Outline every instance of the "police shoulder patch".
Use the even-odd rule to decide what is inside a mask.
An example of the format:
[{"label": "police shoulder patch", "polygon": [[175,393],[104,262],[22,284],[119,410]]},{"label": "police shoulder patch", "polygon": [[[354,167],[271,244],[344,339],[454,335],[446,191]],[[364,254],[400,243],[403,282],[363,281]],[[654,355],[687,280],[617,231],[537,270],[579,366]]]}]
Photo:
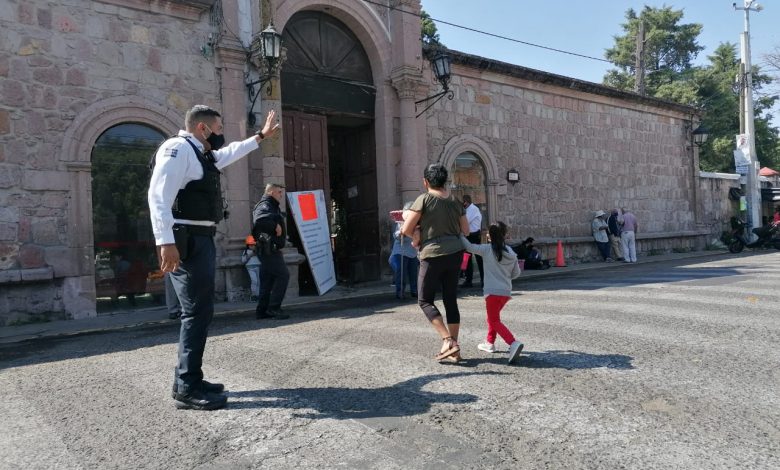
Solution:
[{"label": "police shoulder patch", "polygon": [[164,156],[174,158],[177,156],[178,149],[176,148],[170,148],[165,150]]}]

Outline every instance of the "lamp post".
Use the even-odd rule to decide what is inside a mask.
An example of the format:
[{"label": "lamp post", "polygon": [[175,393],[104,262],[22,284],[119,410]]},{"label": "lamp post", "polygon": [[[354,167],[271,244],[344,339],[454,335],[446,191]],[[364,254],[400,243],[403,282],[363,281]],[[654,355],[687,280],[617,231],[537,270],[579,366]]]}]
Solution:
[{"label": "lamp post", "polygon": [[[761,223],[760,212],[760,203],[761,205],[755,138],[753,92],[751,67],[749,11],[760,12],[763,7],[753,0],[744,0],[744,7],[737,7],[737,3],[733,4],[734,9],[744,11],[744,31],[741,36],[741,55],[745,76],[743,81],[744,93],[744,120],[748,143],[748,153],[749,163],[746,176],[746,187],[748,211],[747,218],[748,228],[757,226]],[[747,233],[752,237],[752,231],[748,230]]]},{"label": "lamp post", "polygon": [[430,60],[432,69],[435,77],[442,87],[442,91],[428,97],[422,99],[415,102],[416,105],[433,100],[427,107],[417,114],[418,118],[445,96],[446,94],[448,99],[452,100],[454,96],[453,91],[449,89],[449,84],[451,77],[451,58],[446,52],[440,51]]},{"label": "lamp post", "polygon": [[[253,40],[251,57],[260,60],[256,64],[261,70],[261,76],[256,80],[246,83],[249,97],[252,100],[250,109],[247,117],[248,123],[251,127],[255,124],[256,120],[253,110],[260,92],[254,88],[258,84],[260,89],[264,84],[269,82],[274,76],[276,69],[281,65],[279,61],[281,54],[281,40],[282,36],[276,30],[272,22]],[[271,95],[271,89],[269,84],[268,94]],[[260,57],[256,57],[258,52]]]}]

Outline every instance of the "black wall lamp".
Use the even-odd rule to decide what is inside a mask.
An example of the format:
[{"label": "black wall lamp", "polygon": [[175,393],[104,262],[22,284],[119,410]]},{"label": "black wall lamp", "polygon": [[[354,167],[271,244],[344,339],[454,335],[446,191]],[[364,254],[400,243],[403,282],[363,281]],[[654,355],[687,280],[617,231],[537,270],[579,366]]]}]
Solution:
[{"label": "black wall lamp", "polygon": [[[691,140],[689,144],[688,143],[688,148],[693,148],[694,144],[700,148],[707,140],[710,135],[710,130],[701,124],[691,131]],[[690,131],[693,126],[693,121],[691,121],[685,125],[686,129]]]},{"label": "black wall lamp", "polygon": [[519,182],[520,175],[518,171],[514,169],[511,169],[507,171],[507,181],[512,183],[513,184],[517,184],[515,183]]},{"label": "black wall lamp", "polygon": [[454,96],[454,92],[448,88],[451,77],[451,57],[445,52],[439,51],[431,60],[431,65],[435,78],[441,85],[443,89],[438,93],[415,102],[416,106],[429,101],[434,100],[416,116],[418,118],[434,105],[446,95],[450,101]]},{"label": "black wall lamp", "polygon": [[704,125],[699,125],[696,129],[691,132],[691,140],[697,147],[701,147],[707,140],[709,136],[710,130],[703,126]]},{"label": "black wall lamp", "polygon": [[282,61],[279,60],[281,55],[281,42],[282,36],[276,31],[272,22],[260,34],[253,39],[249,54],[249,61],[255,65],[261,72],[259,79],[246,83],[249,97],[252,100],[251,105],[247,118],[248,124],[253,127],[256,122],[256,118],[253,111],[256,102],[259,95],[259,91],[265,83],[269,83],[267,93],[270,97],[272,91],[270,80],[275,77],[276,72],[280,66]]}]

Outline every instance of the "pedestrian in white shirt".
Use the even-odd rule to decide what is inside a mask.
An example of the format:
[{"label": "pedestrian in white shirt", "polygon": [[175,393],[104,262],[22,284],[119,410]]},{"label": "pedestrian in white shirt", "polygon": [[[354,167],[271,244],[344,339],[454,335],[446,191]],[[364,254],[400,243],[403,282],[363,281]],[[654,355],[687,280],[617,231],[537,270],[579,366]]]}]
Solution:
[{"label": "pedestrian in white shirt", "polygon": [[[466,217],[469,224],[469,235],[466,237],[469,242],[478,244],[481,243],[481,237],[482,215],[479,207],[472,203],[472,199],[470,195],[463,195],[463,205],[466,211]],[[465,272],[465,281],[459,286],[466,288],[473,287],[473,263],[469,259]],[[475,254],[473,257],[475,257],[480,275],[481,287],[484,287],[484,274],[483,261],[480,255]]]}]

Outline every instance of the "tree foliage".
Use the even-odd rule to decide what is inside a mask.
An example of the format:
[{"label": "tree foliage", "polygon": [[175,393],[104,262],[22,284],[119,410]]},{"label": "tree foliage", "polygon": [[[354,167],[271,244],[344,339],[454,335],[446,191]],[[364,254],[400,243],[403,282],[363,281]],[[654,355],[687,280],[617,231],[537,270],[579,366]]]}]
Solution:
[{"label": "tree foliage", "polygon": [[[703,27],[697,24],[681,24],[683,12],[666,6],[662,8],[645,7],[639,16],[631,9],[626,12],[626,22],[622,26],[625,35],[615,37],[615,46],[606,52],[606,57],[617,64],[617,68],[609,71],[604,78],[604,84],[628,91],[633,91],[636,77],[635,63],[636,41],[640,20],[645,23],[646,84],[645,89],[646,95],[695,107],[700,110],[703,125],[710,130],[710,139],[700,150],[700,166],[705,171],[734,171],[733,152],[735,145],[735,136],[740,131],[739,84],[734,81],[740,74],[740,63],[737,46],[732,43],[722,43],[707,57],[709,64],[694,67],[693,61],[703,49],[696,40]],[[773,82],[772,77],[761,73],[757,67],[753,67],[753,81],[756,147],[761,166],[775,166],[780,164],[778,129],[771,126],[771,108],[778,96],[765,93],[765,88]]]},{"label": "tree foliage", "polygon": [[438,52],[446,50],[446,47],[440,42],[437,28],[435,23],[428,13],[421,9],[421,41],[423,45],[423,51],[424,57],[428,60],[432,60]]},{"label": "tree foliage", "polygon": [[703,48],[695,41],[702,28],[701,24],[679,24],[683,16],[682,10],[674,10],[670,7],[654,8],[645,6],[639,15],[631,8],[626,13],[626,23],[622,24],[624,35],[615,37],[615,47],[606,50],[606,58],[616,64],[618,68],[610,71],[605,78],[605,84],[623,89],[633,89],[636,79],[636,39],[641,22],[645,24],[645,87],[649,95],[653,94],[659,87],[679,80],[681,74],[689,70],[692,62]]},{"label": "tree foliage", "polygon": [[439,37],[436,25],[428,13],[423,10],[421,12],[421,39],[424,45],[432,46],[440,44]]}]

